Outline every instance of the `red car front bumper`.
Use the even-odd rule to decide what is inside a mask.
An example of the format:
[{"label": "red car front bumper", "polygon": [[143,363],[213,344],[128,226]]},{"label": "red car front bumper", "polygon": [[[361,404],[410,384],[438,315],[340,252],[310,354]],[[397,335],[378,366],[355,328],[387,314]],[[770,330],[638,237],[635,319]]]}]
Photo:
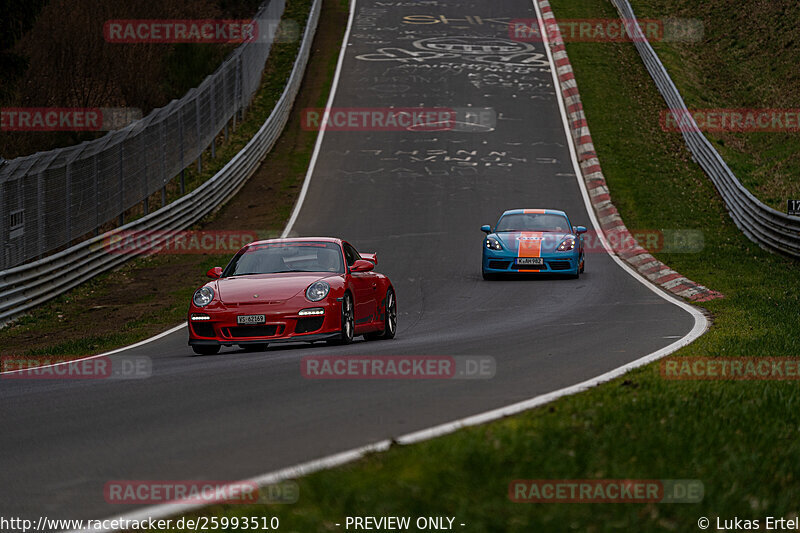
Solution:
[{"label": "red car front bumper", "polygon": [[[306,302],[302,308],[262,304],[231,307],[217,305],[201,308],[191,305],[188,316],[189,330],[189,345],[240,345],[279,342],[309,342],[333,339],[341,334],[341,304],[337,298],[315,303]],[[245,315],[265,315],[265,322],[253,325],[245,325],[237,323],[237,317]],[[299,312],[303,309],[320,308],[324,310],[324,315],[301,316]]]}]

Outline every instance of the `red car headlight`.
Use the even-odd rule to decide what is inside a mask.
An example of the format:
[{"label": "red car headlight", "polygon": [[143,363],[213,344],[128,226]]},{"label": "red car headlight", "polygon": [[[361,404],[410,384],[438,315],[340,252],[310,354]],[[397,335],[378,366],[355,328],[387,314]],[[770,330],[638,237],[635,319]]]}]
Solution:
[{"label": "red car headlight", "polygon": [[207,286],[203,286],[194,293],[192,300],[195,306],[199,307],[203,307],[209,304],[213,300],[214,294],[214,290]]},{"label": "red car headlight", "polygon": [[327,282],[319,280],[313,283],[307,288],[305,294],[307,299],[314,302],[319,301],[325,298],[328,294],[330,290],[330,286]]}]

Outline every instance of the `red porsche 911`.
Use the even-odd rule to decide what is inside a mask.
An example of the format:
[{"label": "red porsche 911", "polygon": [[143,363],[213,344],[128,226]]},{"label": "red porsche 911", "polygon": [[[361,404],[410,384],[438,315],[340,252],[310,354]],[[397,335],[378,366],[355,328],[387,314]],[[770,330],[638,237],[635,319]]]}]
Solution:
[{"label": "red porsche 911", "polygon": [[282,341],[306,342],[325,341],[342,344],[350,343],[355,335],[362,335],[367,339],[390,339],[395,336],[397,321],[396,297],[389,278],[373,271],[378,259],[374,253],[359,254],[350,243],[334,238],[292,238],[252,242],[237,252],[225,269],[214,267],[206,273],[212,280],[194,292],[188,311],[189,344],[197,354],[210,355],[218,353],[221,346],[239,345],[243,349],[258,351],[266,349],[268,343]]}]

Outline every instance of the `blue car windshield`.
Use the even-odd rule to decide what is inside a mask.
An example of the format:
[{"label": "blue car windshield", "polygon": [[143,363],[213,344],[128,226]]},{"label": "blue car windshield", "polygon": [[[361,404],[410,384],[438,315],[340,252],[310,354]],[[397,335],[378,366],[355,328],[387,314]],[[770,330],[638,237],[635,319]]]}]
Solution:
[{"label": "blue car windshield", "polygon": [[344,265],[341,249],[337,243],[309,241],[288,242],[253,244],[243,249],[233,258],[223,273],[222,277],[256,274],[263,274],[289,272],[321,272],[344,273]]},{"label": "blue car windshield", "polygon": [[542,232],[571,232],[571,228],[567,218],[563,215],[553,214],[531,213],[517,213],[502,216],[495,229],[496,232],[531,231]]}]

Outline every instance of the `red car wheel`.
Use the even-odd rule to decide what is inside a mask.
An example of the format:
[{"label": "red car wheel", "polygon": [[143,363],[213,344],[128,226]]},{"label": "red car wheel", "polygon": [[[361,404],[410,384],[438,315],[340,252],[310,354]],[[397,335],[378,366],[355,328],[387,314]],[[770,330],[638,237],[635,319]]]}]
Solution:
[{"label": "red car wheel", "polygon": [[337,344],[348,344],[353,342],[355,321],[354,318],[354,307],[352,297],[349,293],[346,292],[343,297],[341,309],[341,332],[339,338],[331,342]]},{"label": "red car wheel", "polygon": [[366,340],[391,339],[396,335],[397,320],[397,311],[395,294],[392,288],[388,288],[384,302],[384,327],[383,331],[370,333],[365,335]]}]

